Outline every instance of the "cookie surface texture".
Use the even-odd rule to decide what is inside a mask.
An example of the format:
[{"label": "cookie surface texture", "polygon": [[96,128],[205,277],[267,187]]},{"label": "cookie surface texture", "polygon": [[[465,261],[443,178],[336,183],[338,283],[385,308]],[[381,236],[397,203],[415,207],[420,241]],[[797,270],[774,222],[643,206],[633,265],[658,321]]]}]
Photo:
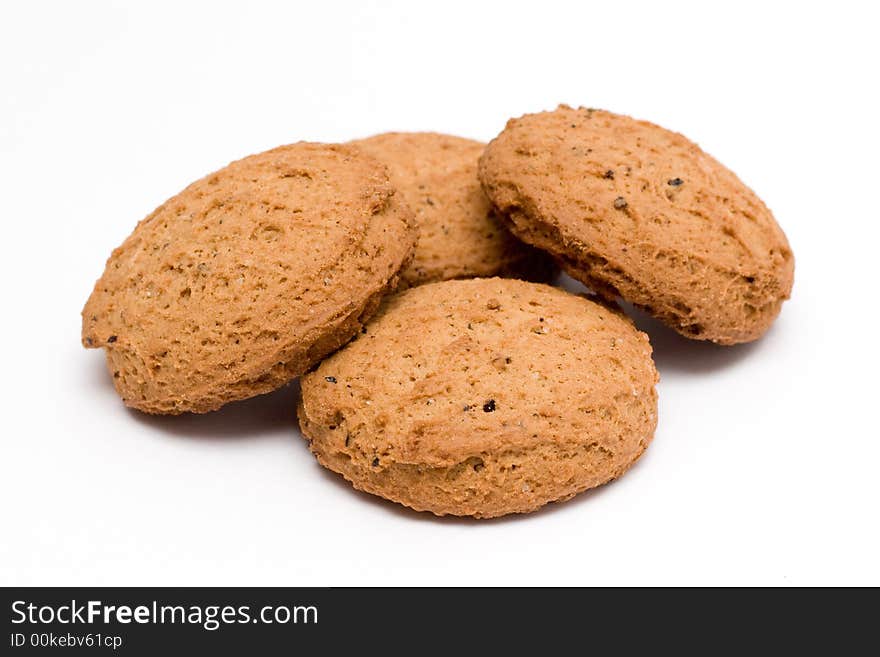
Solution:
[{"label": "cookie surface texture", "polygon": [[792,289],[794,258],[785,235],[764,203],[729,170],[681,135],[652,124],[608,112],[562,106],[556,110],[510,120],[500,135],[490,143],[480,161],[480,178],[491,201],[518,237],[554,254],[567,272],[605,297],[619,296],[642,308],[687,337],[728,345],[757,339],[769,328]]},{"label": "cookie surface texture", "polygon": [[546,254],[516,239],[494,214],[477,178],[478,161],[485,145],[469,139],[434,133],[385,133],[351,143],[388,166],[392,183],[398,189],[414,212],[419,228],[419,237],[413,262],[401,274],[402,286],[408,287],[436,281],[459,278],[502,276],[546,281],[557,272],[556,265]]},{"label": "cookie surface texture", "polygon": [[244,158],[190,185],[147,216],[112,254],[82,313],[82,342],[87,347],[104,347],[115,387],[127,405],[151,413],[207,412],[232,401],[271,391],[299,375],[358,332],[413,253],[415,233],[411,212],[390,184],[385,166],[347,146],[298,143]]},{"label": "cookie surface texture", "polygon": [[657,419],[656,373],[647,336],[636,330],[628,319],[600,304],[549,286],[510,279],[495,278],[441,282],[413,288],[388,298],[362,334],[302,379],[302,397],[298,410],[302,430],[319,462],[349,480],[355,487],[422,511],[484,518],[533,511],[552,501],[560,501],[621,476],[651,442]]}]

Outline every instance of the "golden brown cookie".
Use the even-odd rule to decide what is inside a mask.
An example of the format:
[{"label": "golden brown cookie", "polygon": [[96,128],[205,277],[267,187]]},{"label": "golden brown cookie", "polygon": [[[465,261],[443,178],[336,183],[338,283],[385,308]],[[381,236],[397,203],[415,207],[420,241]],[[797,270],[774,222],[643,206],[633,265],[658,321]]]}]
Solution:
[{"label": "golden brown cookie", "polygon": [[402,286],[413,286],[441,280],[499,275],[534,280],[549,280],[557,271],[555,264],[546,254],[517,240],[494,214],[477,178],[477,164],[485,144],[463,138],[434,133],[385,133],[351,143],[388,166],[392,182],[415,213],[420,233],[412,264],[401,273]]},{"label": "golden brown cookie", "polygon": [[480,178],[488,196],[519,238],[554,254],[568,273],[607,298],[619,295],[654,315],[685,336],[727,345],[758,339],[771,325],[792,288],[794,259],[786,237],[763,202],[730,171],[683,136],[649,123],[604,111],[561,106],[556,110],[510,120],[502,133],[489,144],[480,161]]},{"label": "golden brown cookie", "polygon": [[552,501],[560,501],[619,477],[640,456],[652,439],[657,419],[656,373],[647,336],[636,330],[628,319],[604,306],[556,288],[512,279],[496,278],[441,282],[413,288],[388,298],[360,336],[302,378],[302,399],[298,409],[302,430],[319,462],[346,477],[356,488],[432,513],[484,517],[530,512]]},{"label": "golden brown cookie", "polygon": [[116,388],[127,405],[151,413],[207,412],[232,401],[272,391],[308,369],[353,336],[376,308],[383,294],[396,284],[398,271],[408,263],[416,241],[411,212],[391,185],[384,165],[348,146],[298,143],[244,158],[190,185],[151,213],[112,254],[83,311],[82,338],[85,347],[104,347]]}]

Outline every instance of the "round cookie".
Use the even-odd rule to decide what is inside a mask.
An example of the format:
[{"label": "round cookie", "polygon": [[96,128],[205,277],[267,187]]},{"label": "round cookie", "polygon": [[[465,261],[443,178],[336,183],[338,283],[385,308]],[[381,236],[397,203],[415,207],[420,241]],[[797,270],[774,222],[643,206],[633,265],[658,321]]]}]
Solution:
[{"label": "round cookie", "polygon": [[246,157],[190,185],[140,222],[131,235],[113,252],[82,313],[82,340],[85,347],[104,347],[116,389],[127,405],[151,413],[208,412],[228,402],[268,392],[285,384],[351,338],[378,306],[382,295],[396,284],[397,273],[410,259],[416,239],[411,213],[389,182],[386,167],[349,146],[297,143]]},{"label": "round cookie", "polygon": [[484,518],[533,511],[551,501],[560,501],[619,477],[641,455],[651,440],[657,423],[656,373],[647,336],[636,330],[625,316],[597,303],[549,286],[510,279],[495,278],[440,282],[414,288],[387,298],[363,334],[302,378],[302,397],[298,410],[302,430],[319,462],[349,480],[355,487],[422,511]]},{"label": "round cookie", "polygon": [[792,288],[794,259],[786,237],[763,202],[730,171],[683,136],[649,123],[604,111],[561,106],[556,110],[510,120],[500,135],[490,143],[481,158],[479,176],[491,201],[518,237],[554,254],[568,273],[608,298],[619,296],[644,309],[687,337],[728,345],[758,339],[771,325]]},{"label": "round cookie", "polygon": [[499,275],[534,280],[548,280],[557,273],[556,265],[546,254],[516,239],[494,214],[477,178],[477,164],[485,145],[468,139],[435,133],[385,133],[350,143],[387,165],[392,182],[415,213],[419,234],[413,262],[401,273],[401,287],[408,287],[441,280]]}]

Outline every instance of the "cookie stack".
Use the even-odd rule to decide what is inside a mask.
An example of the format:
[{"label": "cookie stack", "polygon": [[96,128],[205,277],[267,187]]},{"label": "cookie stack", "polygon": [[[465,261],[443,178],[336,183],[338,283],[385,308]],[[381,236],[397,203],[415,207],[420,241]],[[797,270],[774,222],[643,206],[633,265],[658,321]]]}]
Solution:
[{"label": "cookie stack", "polygon": [[[656,373],[648,340],[613,302],[622,297],[689,338],[729,345],[757,339],[770,327],[793,286],[793,256],[784,234],[765,205],[735,175],[680,134],[610,112],[564,107],[512,120],[489,145],[432,133],[390,133],[342,145],[296,143],[244,158],[194,183],[151,213],[113,253],[83,310],[82,344],[104,348],[116,389],[127,405],[152,414],[206,413],[234,401],[269,392],[301,376],[300,426],[318,460],[359,488],[419,510],[484,518],[530,511],[615,479],[636,461],[653,438],[657,420]],[[550,285],[560,267],[595,293],[579,297]]]}]

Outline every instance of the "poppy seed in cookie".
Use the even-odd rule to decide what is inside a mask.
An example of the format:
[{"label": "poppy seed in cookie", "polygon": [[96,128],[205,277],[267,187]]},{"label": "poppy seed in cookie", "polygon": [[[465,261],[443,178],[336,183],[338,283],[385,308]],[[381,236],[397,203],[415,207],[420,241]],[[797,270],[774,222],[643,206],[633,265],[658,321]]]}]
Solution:
[{"label": "poppy seed in cookie", "polygon": [[483,407],[483,411],[487,413],[496,411],[495,399],[491,399],[484,403]]},{"label": "poppy seed in cookie", "polygon": [[325,379],[327,382],[332,383],[337,383],[337,379],[335,377],[331,376],[326,376]]},{"label": "poppy seed in cookie", "polygon": [[668,185],[675,187],[681,186],[682,185],[684,181],[680,178],[677,177],[672,179],[668,180]]},{"label": "poppy seed in cookie", "polygon": [[614,171],[609,169],[610,170],[606,170],[603,176],[606,179],[614,180]]},{"label": "poppy seed in cookie", "polygon": [[114,343],[117,341],[118,337],[116,335],[112,335],[108,337],[107,342],[110,343]]}]

